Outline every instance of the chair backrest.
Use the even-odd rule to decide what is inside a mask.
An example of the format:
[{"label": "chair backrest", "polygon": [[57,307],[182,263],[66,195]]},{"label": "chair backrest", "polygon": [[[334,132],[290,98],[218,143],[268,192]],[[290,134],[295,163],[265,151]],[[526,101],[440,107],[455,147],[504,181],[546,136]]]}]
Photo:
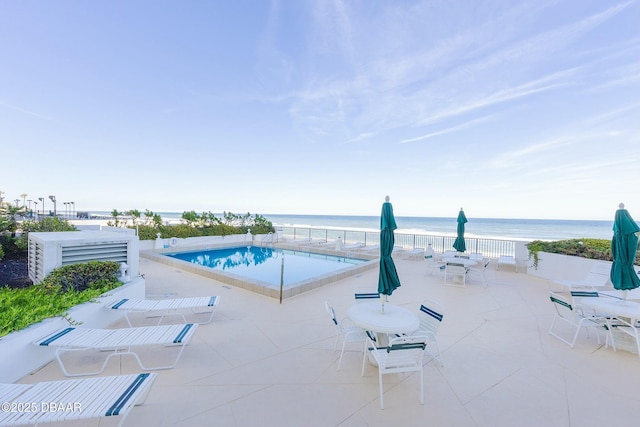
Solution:
[{"label": "chair backrest", "polygon": [[392,369],[399,372],[403,368],[410,368],[421,367],[424,354],[428,338],[423,335],[414,335],[412,336],[403,336],[392,339],[387,347],[387,356],[380,367],[382,369]]},{"label": "chair backrest", "polygon": [[424,256],[425,261],[428,267],[434,266],[436,265],[440,265],[440,262],[435,258],[434,254],[428,254]]},{"label": "chair backrest", "polygon": [[380,295],[377,291],[377,289],[373,289],[370,287],[365,288],[356,288],[354,294],[355,299],[357,303],[366,302],[374,302],[380,300]]},{"label": "chair backrest", "polygon": [[575,313],[572,305],[570,301],[562,295],[554,292],[550,291],[550,299],[554,306],[556,310],[557,315],[564,318],[571,317],[575,317]]},{"label": "chair backrest", "polygon": [[327,301],[325,301],[325,306],[326,310],[329,314],[331,316],[332,320],[335,325],[338,325],[338,322],[336,316],[335,311],[331,304]]},{"label": "chair backrest", "polygon": [[452,263],[448,263],[447,262],[446,267],[447,274],[452,275],[465,275],[466,273],[466,269],[464,265],[465,264]]},{"label": "chair backrest", "polygon": [[444,316],[442,306],[434,301],[424,300],[420,307],[419,319],[420,321],[419,331],[429,332],[434,335],[436,334],[440,326]]},{"label": "chair backrest", "polygon": [[596,291],[586,291],[574,290],[576,291],[571,291],[571,295],[573,299],[580,298],[586,298],[599,297],[599,293]]},{"label": "chair backrest", "polygon": [[583,282],[588,285],[601,286],[606,285],[610,278],[611,264],[606,262],[593,262],[591,265],[591,269],[582,281]]},{"label": "chair backrest", "polygon": [[583,316],[594,316],[598,314],[595,309],[583,305],[584,301],[590,298],[598,298],[600,294],[596,291],[578,290],[572,290],[571,295],[574,309],[578,315]]},{"label": "chair backrest", "polygon": [[476,261],[482,261],[483,259],[483,255],[484,254],[475,252],[469,254],[469,258]]}]

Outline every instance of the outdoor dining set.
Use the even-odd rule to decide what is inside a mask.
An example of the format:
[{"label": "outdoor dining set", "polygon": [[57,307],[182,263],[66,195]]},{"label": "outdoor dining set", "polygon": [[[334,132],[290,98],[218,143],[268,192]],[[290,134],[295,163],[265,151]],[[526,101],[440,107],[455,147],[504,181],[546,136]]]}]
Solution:
[{"label": "outdoor dining set", "polygon": [[448,285],[465,287],[467,279],[477,279],[485,286],[487,286],[486,271],[492,259],[483,257],[483,253],[463,253],[456,251],[446,251],[442,254],[435,254],[430,246],[425,252],[424,256],[427,266],[427,273],[432,275],[435,273],[442,274],[443,278],[444,284]]},{"label": "outdoor dining set", "polygon": [[[628,350],[636,352],[640,358],[640,304],[638,296],[629,298],[629,293],[640,288],[640,278],[634,267],[638,245],[638,235],[640,229],[621,202],[616,213],[613,229],[614,233],[611,246],[613,263],[601,262],[593,263],[590,270],[582,280],[554,280],[550,283],[563,287],[566,292],[550,291],[549,297],[556,311],[548,333],[561,340],[573,348],[581,330],[595,330],[597,343],[600,344],[600,332],[606,333],[605,347],[611,345],[614,351],[621,345],[626,345]],[[568,336],[559,329],[558,324],[562,324],[571,329],[572,335]]]},{"label": "outdoor dining set", "polygon": [[365,376],[367,364],[378,368],[380,395],[380,407],[384,410],[383,385],[382,378],[384,374],[404,372],[419,372],[421,385],[420,400],[424,404],[423,359],[426,353],[442,365],[442,360],[437,341],[437,333],[444,316],[442,307],[436,301],[424,300],[415,311],[385,302],[376,289],[359,288],[354,291],[354,304],[349,308],[345,317],[338,320],[335,310],[329,301],[325,301],[325,307],[337,330],[334,351],[341,342],[340,356],[337,369],[341,368],[346,345],[350,343],[361,343],[363,353],[361,375]]}]

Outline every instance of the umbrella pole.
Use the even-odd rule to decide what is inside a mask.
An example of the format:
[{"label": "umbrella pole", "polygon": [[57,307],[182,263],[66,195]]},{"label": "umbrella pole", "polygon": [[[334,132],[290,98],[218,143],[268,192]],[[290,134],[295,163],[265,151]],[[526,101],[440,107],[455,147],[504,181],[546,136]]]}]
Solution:
[{"label": "umbrella pole", "polygon": [[284,265],[284,253],[282,254],[281,265],[280,285],[280,304],[282,304],[283,292],[283,285]]}]

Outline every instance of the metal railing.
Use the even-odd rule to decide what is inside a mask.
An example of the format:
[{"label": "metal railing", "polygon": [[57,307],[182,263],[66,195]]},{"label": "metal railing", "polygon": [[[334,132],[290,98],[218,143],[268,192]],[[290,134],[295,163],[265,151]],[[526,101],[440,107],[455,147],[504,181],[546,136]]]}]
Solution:
[{"label": "metal railing", "polygon": [[[277,227],[277,233],[280,238],[302,241],[315,240],[334,241],[340,238],[344,244],[352,244],[361,243],[367,246],[379,245],[379,239],[380,233],[376,231],[360,230],[332,229],[315,227],[287,226]],[[449,236],[422,234],[395,233],[395,245],[407,249],[427,248],[430,244],[436,253],[442,253],[447,250],[452,250],[456,236]],[[468,253],[477,252],[488,258],[497,258],[502,255],[515,256],[515,250],[516,242],[511,240],[468,237],[464,237]]]}]

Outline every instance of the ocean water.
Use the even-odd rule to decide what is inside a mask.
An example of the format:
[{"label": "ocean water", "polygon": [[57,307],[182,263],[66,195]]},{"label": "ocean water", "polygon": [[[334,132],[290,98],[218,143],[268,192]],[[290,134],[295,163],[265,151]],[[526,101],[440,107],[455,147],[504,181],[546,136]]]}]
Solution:
[{"label": "ocean water", "polygon": [[[465,236],[483,238],[515,240],[557,240],[577,238],[588,238],[611,239],[613,235],[613,221],[591,220],[564,220],[475,218],[467,216],[468,221],[465,225]],[[282,226],[306,226],[352,230],[379,230],[380,216],[349,216],[261,214],[275,225]],[[457,227],[456,218],[428,217],[395,217],[398,228],[397,233],[455,236]],[[181,218],[182,212],[158,212],[166,220],[177,219]],[[110,216],[110,212],[94,212],[94,214]]]},{"label": "ocean water", "polygon": [[[468,221],[465,225],[465,236],[484,238],[519,240],[558,240],[574,238],[589,238],[610,239],[613,235],[613,221],[579,220],[507,219],[481,218],[467,217]],[[380,216],[332,216],[310,215],[263,215],[273,223],[279,225],[302,225],[354,229],[379,230]],[[457,228],[456,218],[426,217],[395,217],[399,233],[440,235],[455,236]]]}]

